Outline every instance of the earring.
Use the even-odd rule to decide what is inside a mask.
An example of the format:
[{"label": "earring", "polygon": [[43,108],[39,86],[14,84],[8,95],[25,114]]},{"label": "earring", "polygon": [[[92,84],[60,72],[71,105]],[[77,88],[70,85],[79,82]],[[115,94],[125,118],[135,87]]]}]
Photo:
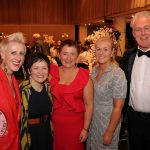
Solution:
[{"label": "earring", "polygon": [[29,79],[32,79],[31,75],[29,75]]},{"label": "earring", "polygon": [[7,69],[5,63],[3,63],[4,72],[7,73]]}]

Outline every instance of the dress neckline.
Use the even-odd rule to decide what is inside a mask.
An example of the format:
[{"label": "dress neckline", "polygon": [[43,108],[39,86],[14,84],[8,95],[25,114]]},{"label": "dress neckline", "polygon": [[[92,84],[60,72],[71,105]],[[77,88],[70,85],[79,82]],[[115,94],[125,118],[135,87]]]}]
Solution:
[{"label": "dress neckline", "polygon": [[78,77],[79,71],[80,73],[80,69],[79,67],[76,75],[72,81],[68,84],[59,83],[60,79],[59,68],[58,69],[58,75],[59,79],[58,83],[59,85],[68,86],[72,85],[76,80]]}]

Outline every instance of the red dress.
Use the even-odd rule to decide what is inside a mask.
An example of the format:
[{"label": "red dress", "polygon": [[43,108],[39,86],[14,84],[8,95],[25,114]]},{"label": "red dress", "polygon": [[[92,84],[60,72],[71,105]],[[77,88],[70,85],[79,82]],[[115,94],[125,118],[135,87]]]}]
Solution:
[{"label": "red dress", "polygon": [[51,70],[50,74],[52,75],[52,78],[50,82],[51,84],[51,88],[53,103],[53,107],[52,120],[53,124],[54,140],[54,150],[85,150],[84,143],[80,143],[79,138],[82,129],[83,129],[84,118],[85,106],[84,108],[83,90],[87,83],[89,79],[89,71],[81,68],[79,68],[78,72],[75,78],[71,84],[70,85],[60,84],[58,83],[60,79],[59,78],[59,71],[57,66],[51,66]]},{"label": "red dress", "polygon": [[19,150],[19,129],[20,111],[21,106],[20,101],[20,96],[18,84],[14,76],[12,74],[12,80],[16,94],[16,97],[14,97],[7,77],[3,70],[2,70],[0,66],[0,150]]}]

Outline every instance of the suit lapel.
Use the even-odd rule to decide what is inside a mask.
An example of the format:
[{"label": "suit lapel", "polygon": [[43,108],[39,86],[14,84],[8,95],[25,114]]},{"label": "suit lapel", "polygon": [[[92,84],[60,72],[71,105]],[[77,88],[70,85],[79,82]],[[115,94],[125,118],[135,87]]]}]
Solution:
[{"label": "suit lapel", "polygon": [[134,61],[135,59],[136,54],[137,50],[135,48],[135,51],[130,55],[128,64],[128,68],[127,73],[128,71],[127,77],[130,84],[132,70]]}]

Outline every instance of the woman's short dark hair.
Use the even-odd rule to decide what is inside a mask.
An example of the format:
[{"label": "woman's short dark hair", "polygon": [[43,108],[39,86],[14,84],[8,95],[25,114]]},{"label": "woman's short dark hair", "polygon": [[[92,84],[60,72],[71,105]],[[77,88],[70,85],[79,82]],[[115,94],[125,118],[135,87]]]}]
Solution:
[{"label": "woman's short dark hair", "polygon": [[35,53],[30,54],[28,58],[27,57],[26,67],[29,71],[30,70],[33,64],[39,61],[43,61],[47,63],[48,69],[50,69],[50,61],[48,57],[42,53],[37,52]]},{"label": "woman's short dark hair", "polygon": [[59,52],[61,52],[62,48],[67,45],[67,46],[71,47],[75,47],[77,50],[78,55],[80,53],[80,49],[78,43],[75,41],[70,39],[66,39],[68,40],[65,40],[61,43],[59,48]]}]

